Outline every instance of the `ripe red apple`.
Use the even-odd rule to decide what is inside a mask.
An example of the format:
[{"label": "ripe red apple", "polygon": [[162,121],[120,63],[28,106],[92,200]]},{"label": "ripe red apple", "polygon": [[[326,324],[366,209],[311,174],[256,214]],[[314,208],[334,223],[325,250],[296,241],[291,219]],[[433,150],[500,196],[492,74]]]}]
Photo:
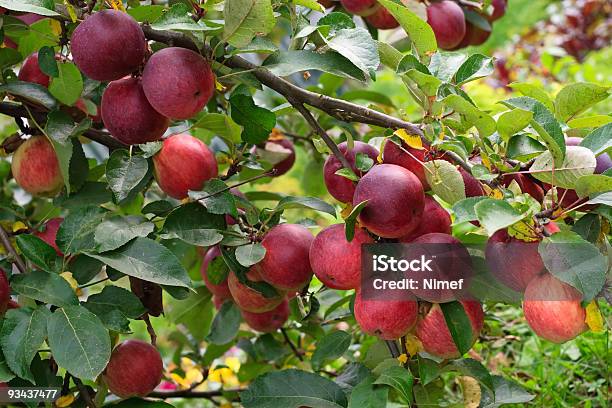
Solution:
[{"label": "ripe red apple", "polygon": [[581,305],[582,295],[573,287],[557,279],[551,274],[547,273],[536,278],[529,283],[526,290],[523,305],[524,314],[529,325],[537,335],[547,340],[557,343],[563,343],[576,337],[588,329],[585,323],[586,311]]},{"label": "ripe red apple", "polygon": [[326,286],[333,289],[345,290],[356,289],[360,287],[361,275],[361,245],[375,242],[364,229],[356,228],[353,240],[349,243],[346,239],[344,224],[336,224],[323,229],[316,237],[312,243],[309,254],[310,262],[314,273],[321,282]]},{"label": "ripe red apple", "polygon": [[26,58],[20,70],[18,75],[18,79],[25,82],[35,83],[40,85],[44,87],[48,87],[50,82],[50,77],[43,73],[40,68],[38,61],[38,53],[33,53]]},{"label": "ripe red apple", "polygon": [[51,197],[57,195],[61,190],[64,184],[56,154],[52,145],[45,136],[33,136],[21,144],[14,154],[11,167],[13,176],[19,186],[32,195],[41,196],[47,196]]},{"label": "ripe red apple", "polygon": [[[233,299],[240,309],[255,313],[261,313],[269,311],[278,306],[284,300],[284,294],[282,291],[278,291],[279,293],[277,297],[267,298],[261,293],[241,283],[233,272],[230,272],[228,278],[228,285]],[[246,276],[250,281],[255,282],[262,281],[255,269],[251,268]]]},{"label": "ripe red apple", "polygon": [[449,50],[457,46],[462,40],[466,33],[466,29],[465,16],[460,6],[455,2],[448,0],[431,3],[427,8],[427,22],[433,29],[439,48]]},{"label": "ripe red apple", "polygon": [[374,27],[378,29],[393,29],[399,27],[399,23],[397,21],[385,7],[379,6],[373,14],[370,15],[365,18],[368,23]]},{"label": "ripe red apple", "polygon": [[50,219],[43,225],[43,229],[39,231],[34,232],[34,235],[41,239],[54,248],[57,254],[58,255],[63,257],[63,254],[60,250],[56,243],[56,236],[62,222],[64,218],[58,217]]},{"label": "ripe red apple", "polygon": [[512,174],[508,175],[504,175],[502,179],[504,187],[507,187],[511,184],[513,180],[517,182],[522,192],[528,194],[541,203],[544,199],[545,194],[543,188],[534,181],[524,174]]},{"label": "ripe red apple", "polygon": [[0,268],[0,316],[3,316],[8,308],[10,299],[10,295],[11,291],[7,277],[3,269]]},{"label": "ripe red apple", "polygon": [[359,182],[355,190],[353,201],[354,206],[363,201],[369,201],[359,215],[359,222],[371,232],[379,236],[387,238],[397,238],[412,233],[420,223],[424,207],[424,194],[422,185],[418,178],[411,172],[402,167],[389,164],[382,164],[373,167]]},{"label": "ripe red apple", "polygon": [[265,235],[261,243],[266,250],[265,256],[255,267],[261,279],[278,288],[287,291],[298,290],[311,280],[313,274],[309,259],[309,252],[313,237],[311,233],[306,227],[296,224],[279,224],[270,229]]},{"label": "ripe red apple", "polygon": [[473,175],[469,173],[461,167],[457,166],[458,169],[462,176],[464,182],[465,188],[465,193],[466,197],[470,197],[483,196],[486,194],[482,185]]},{"label": "ripe red apple", "polygon": [[[431,308],[427,314],[418,320],[416,327],[416,335],[421,342],[423,347],[426,352],[437,357],[447,359],[459,358],[460,354],[453,340],[441,308],[438,304],[433,304]],[[480,302],[469,300],[460,301],[470,322],[472,334],[472,345],[476,341],[484,325],[484,314]]]},{"label": "ripe red apple", "polygon": [[159,140],[168,128],[170,123],[169,119],[158,113],[149,103],[143,91],[141,82],[138,78],[130,77],[111,82],[104,92],[101,104],[101,113],[103,121],[106,127],[115,138],[128,145],[142,144]]},{"label": "ripe red apple", "polygon": [[[279,155],[287,155],[283,159],[273,165],[272,169],[275,170],[274,178],[286,174],[292,167],[295,162],[296,157],[294,144],[291,140],[284,138],[276,138],[267,140],[262,149],[272,154],[278,154],[277,158],[282,156]],[[253,147],[252,151],[253,155],[258,153],[257,147]]]},{"label": "ripe red apple", "polygon": [[137,397],[145,397],[154,390],[161,381],[163,374],[163,363],[160,354],[156,348],[150,344],[139,340],[127,340],[118,345],[113,351],[109,362],[103,375],[106,383],[110,391],[121,398]]},{"label": "ripe red apple", "polygon": [[373,13],[377,5],[376,0],[340,0],[341,4],[348,13],[365,16],[369,15]]},{"label": "ripe red apple", "polygon": [[[334,155],[330,155],[326,160],[324,166],[324,179],[327,189],[331,195],[339,201],[344,203],[348,203],[352,202],[356,186],[354,182],[342,176],[334,174],[343,167],[339,160]],[[355,162],[357,155],[361,153],[366,155],[376,162],[377,157],[379,152],[376,148],[366,143],[355,141],[353,148],[349,150],[346,142],[343,142],[338,145],[339,150],[346,158],[354,173],[358,176],[363,176],[363,173],[355,168]]]},{"label": "ripe red apple", "polygon": [[412,300],[389,300],[363,299],[360,289],[356,294],[354,309],[355,318],[364,333],[376,336],[384,340],[393,340],[401,337],[408,333],[414,326],[417,320],[418,314],[418,305],[416,301]]},{"label": "ripe red apple", "polygon": [[144,61],[147,46],[143,31],[138,24],[129,14],[114,10],[107,9],[92,14],[79,24],[72,34],[71,49],[75,64],[89,78],[100,81],[110,81],[117,80],[136,71]]},{"label": "ripe red apple", "polygon": [[211,262],[221,256],[221,252],[218,246],[212,246],[206,253],[203,259],[200,271],[206,286],[211,293],[216,296],[224,299],[231,298],[231,294],[228,285],[227,278],[222,282],[218,284],[214,284],[209,280],[207,272],[208,267]]},{"label": "ripe red apple", "polygon": [[485,43],[491,35],[491,30],[486,30],[479,27],[466,20],[466,33],[462,41],[457,47],[462,48],[472,45],[476,46]]},{"label": "ripe red apple", "polygon": [[248,325],[254,330],[264,333],[269,333],[274,332],[283,326],[289,316],[290,312],[287,299],[285,298],[277,307],[267,312],[259,313],[254,313],[243,310],[241,312],[243,318]]},{"label": "ripe red apple", "polygon": [[412,148],[403,141],[401,147],[397,144],[390,140],[385,143],[383,150],[383,163],[394,164],[403,167],[415,174],[421,182],[424,190],[429,190],[430,188],[426,178],[425,169],[423,165],[427,151],[425,148],[421,149]]},{"label": "ripe red apple", "polygon": [[399,238],[399,242],[410,242],[419,237],[431,233],[440,233],[450,235],[452,230],[451,225],[452,223],[450,215],[434,198],[428,195],[425,195],[425,202],[424,206],[423,217],[416,230],[409,234]]},{"label": "ripe red apple", "polygon": [[[94,123],[98,123],[102,122],[101,111],[100,107],[95,105],[93,102],[89,101],[86,102],[86,99],[81,98],[73,105],[84,113],[90,118],[91,118]],[[90,109],[87,104],[89,102],[93,108]]]},{"label": "ripe red apple", "polygon": [[217,163],[214,155],[206,145],[198,139],[186,134],[178,134],[169,137],[163,141],[163,145],[160,151],[153,157],[155,177],[161,189],[170,196],[177,199],[187,198],[189,190],[200,190],[206,181],[210,180],[218,175]]},{"label": "ripe red apple", "polygon": [[[612,168],[612,160],[606,152],[596,157],[596,167],[594,173],[596,174],[600,174],[604,172],[610,168]],[[583,139],[576,137],[569,137],[565,139],[566,146],[579,146]]]},{"label": "ripe red apple", "polygon": [[151,105],[163,115],[173,119],[187,119],[201,111],[211,98],[215,89],[215,78],[209,64],[200,54],[184,48],[170,47],[161,50],[153,54],[145,66],[142,78],[144,91]]},{"label": "ripe red apple", "polygon": [[229,297],[225,297],[216,295],[213,295],[212,298],[213,304],[216,310],[219,311],[224,303],[227,301],[233,301],[230,294],[230,296]]},{"label": "ripe red apple", "polygon": [[407,259],[418,259],[422,254],[427,258],[436,260],[430,266],[430,270],[414,272],[406,272],[405,278],[419,279],[422,283],[426,280],[449,281],[456,281],[463,280],[462,288],[455,290],[449,288],[439,289],[430,289],[421,284],[418,290],[413,288],[412,292],[420,298],[430,302],[443,303],[459,299],[467,289],[472,275],[472,265],[469,253],[458,239],[448,234],[440,233],[428,233],[412,240]]},{"label": "ripe red apple", "polygon": [[485,253],[486,262],[490,273],[503,284],[515,291],[524,292],[528,284],[536,277],[545,272],[545,267],[538,251],[539,241],[531,242],[526,242],[513,237],[508,234],[506,229],[498,231],[490,237],[487,243]]},{"label": "ripe red apple", "polygon": [[505,13],[507,5],[507,0],[492,0],[491,4],[493,8],[493,9],[492,13],[490,17],[491,21],[495,21],[502,17]]}]

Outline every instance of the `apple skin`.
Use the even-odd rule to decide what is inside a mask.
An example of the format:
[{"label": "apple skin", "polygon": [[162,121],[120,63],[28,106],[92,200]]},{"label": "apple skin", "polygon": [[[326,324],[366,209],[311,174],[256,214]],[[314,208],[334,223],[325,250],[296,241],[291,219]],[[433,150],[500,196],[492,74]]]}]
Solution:
[{"label": "apple skin", "polygon": [[425,199],[422,185],[418,178],[411,172],[400,166],[389,164],[375,165],[358,183],[353,200],[354,207],[363,201],[369,200],[359,215],[359,222],[371,232],[379,236],[387,238],[398,238],[411,233],[418,228],[423,212]]},{"label": "apple skin", "polygon": [[216,177],[218,173],[217,163],[213,153],[203,142],[196,138],[186,134],[178,134],[169,137],[163,141],[163,145],[160,151],[153,157],[155,177],[161,189],[170,196],[177,199],[187,198],[189,190],[200,190],[206,181]]},{"label": "apple skin", "polygon": [[399,24],[395,18],[391,14],[387,9],[381,6],[377,8],[375,12],[365,18],[368,23],[372,26],[378,29],[393,29],[399,27]]},{"label": "apple skin", "polygon": [[[612,160],[606,152],[596,157],[596,167],[594,173],[596,174],[600,174],[604,172],[610,168],[612,168]],[[579,146],[583,139],[576,137],[569,137],[565,139],[566,146]]]},{"label": "apple skin", "polygon": [[33,53],[26,58],[20,70],[18,75],[18,79],[25,82],[35,83],[47,88],[50,82],[50,77],[43,73],[40,69],[38,61],[38,53]]},{"label": "apple skin", "polygon": [[9,307],[10,295],[11,291],[7,277],[3,269],[0,268],[0,316],[3,316]]},{"label": "apple skin", "polygon": [[34,235],[41,239],[54,248],[57,254],[58,255],[63,257],[63,254],[59,248],[56,243],[56,236],[58,231],[64,218],[59,217],[50,219],[44,224],[44,230],[34,232]]},{"label": "apple skin", "polygon": [[481,183],[471,174],[469,173],[461,167],[457,167],[463,179],[465,187],[465,193],[466,197],[473,197],[482,196],[486,195]]},{"label": "apple skin", "polygon": [[511,289],[518,292],[524,292],[530,282],[535,278],[546,271],[542,260],[538,251],[539,241],[531,242],[525,242],[509,235],[505,229],[496,232],[488,239],[485,251],[485,257],[489,272],[499,281]]},{"label": "apple skin", "polygon": [[224,299],[231,298],[231,293],[228,284],[227,279],[219,284],[214,284],[208,279],[207,272],[208,265],[215,259],[221,256],[221,252],[218,246],[213,246],[204,255],[200,271],[203,280],[206,286],[210,292],[214,295]]},{"label": "apple skin", "polygon": [[[284,138],[277,138],[275,139],[269,139],[265,144],[264,149],[268,151],[274,151],[272,152],[283,151],[288,152],[288,156],[276,164],[271,168],[275,171],[274,178],[286,174],[293,166],[296,160],[295,151],[295,146],[291,140]],[[256,155],[258,149],[254,146],[251,152]]]},{"label": "apple skin", "polygon": [[[324,179],[327,189],[331,195],[339,201],[344,203],[348,203],[352,202],[356,186],[355,182],[334,173],[343,167],[339,160],[334,155],[330,155],[326,160],[324,166]],[[361,153],[366,155],[376,162],[379,153],[376,148],[366,143],[355,141],[353,149],[349,150],[346,142],[343,142],[338,145],[339,150],[346,158],[353,171],[358,176],[363,176],[362,172],[356,169],[355,162],[357,154]]]},{"label": "apple skin", "polygon": [[118,345],[113,351],[109,362],[103,375],[110,391],[121,398],[137,397],[145,397],[155,389],[161,381],[163,374],[163,363],[160,354],[156,348],[150,344],[139,340],[127,340]]},{"label": "apple skin", "polygon": [[440,233],[450,235],[452,230],[451,225],[452,223],[450,215],[434,198],[428,195],[425,195],[425,202],[424,206],[423,217],[416,230],[409,234],[399,238],[400,242],[408,243],[421,236],[431,233]]},{"label": "apple skin", "polygon": [[462,41],[457,47],[457,49],[463,48],[472,45],[474,46],[481,45],[487,41],[491,34],[491,32],[478,27],[466,20],[466,33]]},{"label": "apple skin", "polygon": [[373,13],[377,5],[376,0],[340,0],[341,4],[347,12],[358,15],[365,16],[369,15]]},{"label": "apple skin", "polygon": [[309,282],[313,274],[309,259],[309,252],[313,237],[311,233],[306,227],[296,224],[279,224],[270,229],[265,235],[261,243],[266,250],[264,258],[253,267],[258,273],[261,279],[273,286],[286,291],[296,291]]},{"label": "apple skin", "polygon": [[[427,151],[426,149],[418,149],[410,147],[403,141],[401,147],[392,141],[388,140],[385,144],[383,150],[383,162],[387,164],[394,164],[405,168],[415,174],[421,182],[425,191],[429,190],[430,188],[426,178],[425,169],[423,165]],[[406,153],[404,150],[405,150],[411,154]]]},{"label": "apple skin", "polygon": [[384,340],[393,340],[401,337],[408,333],[416,324],[418,315],[418,305],[416,301],[412,300],[393,300],[387,299],[383,300],[367,299],[362,298],[361,290],[357,290],[354,306],[354,316],[362,331],[370,335],[372,335]]},{"label": "apple skin", "polygon": [[492,0],[491,4],[493,8],[492,15],[491,13],[490,19],[491,21],[495,21],[499,19],[504,16],[506,10],[507,4],[507,0]]},{"label": "apple skin", "polygon": [[[416,325],[416,334],[426,352],[434,356],[445,359],[453,359],[461,356],[453,340],[447,325],[441,308],[439,304],[433,304],[431,308],[427,314],[419,319]],[[472,336],[472,345],[475,343],[484,325],[484,315],[482,307],[478,301],[470,300],[460,301],[470,321]]]},{"label": "apple skin", "polygon": [[513,180],[517,182],[522,192],[530,195],[536,200],[541,203],[543,202],[545,195],[543,188],[534,181],[530,179],[527,175],[523,174],[512,174],[510,175],[504,175],[502,179],[503,184],[506,188],[511,184]]},{"label": "apple skin", "polygon": [[101,108],[98,106],[96,106],[95,114],[91,114],[89,111],[85,101],[82,97],[75,102],[74,107],[78,108],[80,110],[84,113],[90,118],[91,118],[94,123],[101,123],[102,121],[101,112]]},{"label": "apple skin", "polygon": [[285,297],[277,307],[267,312],[261,313],[254,313],[242,310],[241,311],[242,316],[245,321],[253,330],[264,333],[269,333],[274,332],[283,326],[290,314],[288,301]]},{"label": "apple skin", "polygon": [[525,292],[523,307],[525,317],[529,325],[538,336],[555,343],[561,343],[571,340],[588,329],[585,323],[586,311],[581,305],[582,296],[575,288],[557,279],[551,274],[547,273],[536,278],[529,283]]},{"label": "apple skin", "polygon": [[126,13],[107,9],[92,14],[88,17],[74,30],[71,40],[71,49],[75,64],[89,78],[100,81],[110,81],[117,80],[136,71],[139,67],[144,62],[147,46],[143,31],[135,20]]},{"label": "apple skin", "polygon": [[62,190],[64,183],[56,154],[52,145],[45,136],[33,136],[21,144],[14,154],[11,166],[13,176],[19,186],[29,193],[35,196],[52,197],[56,195]]},{"label": "apple skin", "polygon": [[[241,283],[233,272],[230,272],[228,278],[228,285],[233,299],[240,309],[255,313],[261,313],[269,311],[277,307],[284,299],[284,292],[278,291],[279,295],[272,298],[267,298],[259,292]],[[254,282],[260,281],[262,280],[255,269],[251,268],[247,273],[247,279]]]},{"label": "apple skin", "polygon": [[227,301],[232,301],[234,300],[230,297],[226,297],[215,295],[213,295],[212,298],[213,304],[216,310],[219,311],[224,303]]},{"label": "apple skin", "polygon": [[158,112],[167,117],[180,120],[188,119],[203,109],[213,95],[215,88],[215,77],[209,64],[200,54],[184,48],[170,47],[160,50],[152,55],[145,66],[142,78],[144,91],[150,103]]},{"label": "apple skin", "polygon": [[26,24],[31,25],[43,19],[48,18],[45,16],[32,13],[24,13],[26,14],[18,15],[13,16]]},{"label": "apple skin", "polygon": [[158,113],[149,103],[144,93],[141,82],[138,78],[130,77],[111,82],[104,92],[101,103],[101,116],[106,127],[115,138],[127,145],[142,144],[159,140],[168,128],[170,123],[169,119]]},{"label": "apple skin", "polygon": [[344,224],[335,224],[324,229],[315,237],[310,248],[309,256],[313,271],[319,280],[326,286],[333,289],[344,290],[356,289],[360,287],[361,281],[361,245],[373,243],[373,239],[362,228],[356,228],[352,242],[346,241]]},{"label": "apple skin", "polygon": [[439,48],[447,50],[450,50],[460,44],[466,33],[466,27],[465,16],[460,6],[455,2],[448,0],[432,3],[427,8],[427,22],[433,29]]}]

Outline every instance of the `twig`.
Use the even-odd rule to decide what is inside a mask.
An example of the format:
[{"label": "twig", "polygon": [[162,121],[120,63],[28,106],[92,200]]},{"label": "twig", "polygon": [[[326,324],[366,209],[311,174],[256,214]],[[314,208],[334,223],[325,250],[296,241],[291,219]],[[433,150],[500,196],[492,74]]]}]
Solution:
[{"label": "twig", "polygon": [[149,314],[145,313],[142,317],[142,319],[145,323],[147,328],[147,331],[150,337],[151,343],[155,348],[156,346],[157,336],[155,331],[151,323]]},{"label": "twig", "polygon": [[284,338],[286,343],[289,345],[293,352],[296,357],[301,361],[303,361],[303,357],[299,351],[295,346],[288,336],[285,329],[281,327],[281,332]]},{"label": "twig", "polygon": [[400,354],[396,341],[392,340],[385,340],[385,342],[393,358],[397,358],[401,355]]},{"label": "twig", "polygon": [[102,283],[110,279],[109,277],[106,277],[97,281],[92,282],[78,286],[79,289],[83,289],[89,287]]},{"label": "twig", "polygon": [[225,393],[239,393],[245,390],[245,389],[240,388],[238,389],[218,390],[214,391],[204,391],[182,390],[173,391],[165,392],[160,391],[158,392],[155,391],[149,394],[148,397],[155,398],[165,399],[172,398],[197,398],[210,399],[221,396]]},{"label": "twig", "polygon": [[89,392],[80,379],[73,377],[73,381],[77,386],[81,395],[85,401],[86,405],[90,408],[97,408],[96,404],[95,404],[90,395]]},{"label": "twig", "polygon": [[11,243],[9,236],[4,227],[0,225],[0,240],[7,253],[10,254],[13,259],[13,261],[21,273],[27,273],[27,268],[25,262],[21,258]]}]

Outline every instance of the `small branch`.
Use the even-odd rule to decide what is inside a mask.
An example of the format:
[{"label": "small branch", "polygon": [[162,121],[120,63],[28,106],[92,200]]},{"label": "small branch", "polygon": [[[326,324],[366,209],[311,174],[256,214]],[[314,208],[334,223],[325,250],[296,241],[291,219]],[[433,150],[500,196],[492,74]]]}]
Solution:
[{"label": "small branch", "polygon": [[146,323],[147,331],[149,335],[151,340],[151,344],[155,347],[156,347],[157,336],[155,331],[151,323],[149,314],[145,313],[142,317],[142,320]]},{"label": "small branch", "polygon": [[281,332],[284,338],[286,343],[289,345],[293,352],[296,357],[301,361],[303,361],[303,357],[299,351],[295,346],[288,336],[285,329],[281,327]]},{"label": "small branch", "polygon": [[12,244],[11,244],[9,236],[5,229],[0,224],[0,240],[7,253],[10,254],[13,259],[13,261],[21,273],[27,273],[27,267],[25,263],[16,251]]},{"label": "small branch", "polygon": [[102,283],[110,279],[111,278],[106,277],[97,281],[92,282],[82,285],[78,286],[79,289],[83,289],[89,287]]},{"label": "small branch", "polygon": [[392,340],[385,340],[385,342],[393,358],[397,358],[399,357],[401,353],[399,351],[396,341]]},{"label": "small branch", "polygon": [[98,408],[97,407],[87,389],[80,379],[73,377],[73,381],[77,386],[79,390],[80,395],[82,396],[87,406],[87,407],[92,408]]},{"label": "small branch", "polygon": [[224,393],[239,393],[245,390],[245,389],[240,388],[238,389],[218,390],[214,391],[201,391],[185,390],[181,390],[166,392],[159,391],[159,392],[154,391],[148,395],[148,397],[155,398],[165,399],[174,398],[190,398],[211,399],[214,397],[218,397],[223,396]]}]

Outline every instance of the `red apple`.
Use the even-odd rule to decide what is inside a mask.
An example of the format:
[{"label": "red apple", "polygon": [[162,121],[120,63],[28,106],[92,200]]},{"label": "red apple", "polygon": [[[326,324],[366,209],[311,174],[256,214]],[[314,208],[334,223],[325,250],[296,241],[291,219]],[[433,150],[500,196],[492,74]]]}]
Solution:
[{"label": "red apple", "polygon": [[[274,163],[272,168],[275,172],[274,177],[277,177],[286,174],[292,167],[295,162],[296,157],[294,144],[291,140],[284,138],[276,138],[267,140],[262,149],[269,154],[277,154],[279,158],[282,154],[284,158],[276,163]],[[258,151],[257,147],[253,147],[252,152],[253,154],[257,155]],[[261,155],[265,157],[265,153]]]},{"label": "red apple", "polygon": [[399,238],[399,242],[410,242],[417,238],[426,234],[433,233],[451,234],[451,225],[452,223],[450,215],[434,198],[426,194],[423,214],[423,218],[420,222],[416,230],[409,234]]},{"label": "red apple", "polygon": [[58,217],[50,219],[43,225],[43,229],[39,231],[34,232],[34,235],[41,239],[54,248],[57,254],[58,255],[63,257],[63,254],[60,250],[56,243],[56,236],[62,222],[64,218]]},{"label": "red apple", "polygon": [[228,297],[213,295],[212,298],[213,304],[216,310],[219,311],[224,303],[227,301],[233,301],[231,297],[231,295]]},{"label": "red apple", "polygon": [[420,223],[424,207],[424,194],[422,185],[418,178],[411,172],[402,167],[389,164],[382,164],[373,167],[359,182],[355,190],[353,201],[354,206],[364,201],[368,201],[364,208],[359,215],[359,222],[371,232],[379,236],[387,238],[397,238],[412,233]]},{"label": "red apple", "polygon": [[113,351],[109,362],[103,375],[106,383],[110,391],[114,394],[122,398],[136,397],[145,397],[155,389],[162,379],[163,373],[163,363],[160,355],[157,349],[150,344],[139,340],[127,340],[118,345]]},{"label": "red apple", "polygon": [[527,321],[529,325],[537,335],[547,340],[557,343],[563,343],[576,337],[588,329],[585,323],[586,311],[581,305],[582,295],[573,287],[557,279],[551,274],[547,273],[532,280],[526,288],[523,306],[523,310]]},{"label": "red apple", "polygon": [[387,9],[381,6],[377,8],[375,12],[365,18],[368,23],[372,26],[378,29],[393,29],[399,27],[399,24],[395,18],[391,14]]},{"label": "red apple", "polygon": [[10,299],[10,295],[11,291],[8,280],[4,271],[0,267],[0,316],[4,315],[4,314],[8,308]]},{"label": "red apple", "polygon": [[289,316],[290,312],[287,299],[285,298],[277,307],[267,312],[259,313],[254,313],[242,310],[241,312],[244,320],[252,329],[259,332],[268,333],[274,332],[283,326]]},{"label": "red apple", "polygon": [[[340,202],[348,203],[352,202],[356,186],[354,182],[342,176],[334,174],[344,166],[340,162],[334,155],[330,155],[326,160],[324,166],[324,178],[325,184],[330,194]],[[376,162],[379,151],[374,147],[366,143],[355,141],[353,148],[349,150],[346,142],[343,142],[338,145],[339,150],[346,158],[353,172],[358,176],[363,176],[363,173],[355,168],[355,161],[358,154],[364,154]]]},{"label": "red apple", "polygon": [[365,16],[372,14],[376,8],[377,4],[376,0],[340,0],[341,4],[348,13]]},{"label": "red apple", "polygon": [[231,294],[227,282],[227,278],[222,282],[218,284],[215,284],[210,281],[208,277],[207,270],[210,263],[217,259],[221,256],[221,252],[218,246],[212,246],[206,253],[203,259],[200,271],[203,279],[207,288],[212,294],[224,299],[231,298]]},{"label": "red apple", "polygon": [[361,244],[369,244],[375,241],[362,229],[356,227],[354,236],[351,242],[346,241],[344,224],[335,224],[324,229],[318,234],[312,243],[309,254],[313,272],[322,283],[329,288],[343,290],[356,289],[360,287],[361,273]]},{"label": "red apple", "polygon": [[384,340],[393,340],[401,337],[408,333],[414,326],[417,320],[418,314],[418,305],[416,301],[412,300],[392,300],[388,299],[384,300],[368,299],[363,298],[360,289],[356,294],[354,309],[355,318],[362,331],[368,334],[376,336]]},{"label": "red apple", "polygon": [[484,189],[482,185],[473,175],[469,173],[461,167],[457,166],[458,169],[462,176],[464,182],[465,188],[465,193],[466,197],[471,197],[482,196],[486,195]]},{"label": "red apple", "polygon": [[491,3],[493,9],[492,13],[490,17],[491,21],[495,21],[501,18],[505,13],[507,5],[507,0],[492,0]]},{"label": "red apple", "polygon": [[427,22],[433,29],[439,48],[450,50],[460,44],[466,33],[466,29],[465,16],[460,6],[455,2],[448,0],[444,0],[439,2],[432,2],[427,8]]},{"label": "red apple", "polygon": [[20,70],[18,75],[18,79],[22,81],[39,84],[44,87],[48,87],[50,82],[50,77],[42,72],[39,65],[37,53],[34,53],[26,58]]},{"label": "red apple", "polygon": [[169,137],[163,141],[163,145],[160,151],[153,157],[155,177],[161,189],[168,195],[177,199],[187,198],[189,190],[199,191],[206,181],[218,176],[217,162],[214,155],[206,145],[198,139],[186,134],[178,134]]},{"label": "red apple", "polygon": [[544,199],[545,193],[541,186],[524,174],[512,174],[510,175],[504,175],[502,179],[504,187],[508,187],[512,182],[512,181],[516,181],[522,192],[528,194],[541,203]]},{"label": "red apple", "polygon": [[59,163],[56,154],[52,145],[45,136],[33,136],[21,144],[14,154],[11,167],[13,176],[19,186],[32,195],[53,197],[59,193],[64,185],[64,181],[59,167]]},{"label": "red apple", "polygon": [[[267,298],[261,293],[240,282],[237,277],[233,272],[230,272],[228,278],[228,285],[233,299],[240,309],[255,313],[261,313],[269,311],[277,307],[284,300],[284,293],[280,290],[278,296]],[[261,279],[256,271],[252,267],[246,276],[249,281],[256,282],[261,281]]]},{"label": "red apple", "polygon": [[423,164],[425,161],[425,156],[427,152],[426,148],[420,149],[412,148],[403,141],[401,147],[389,139],[385,144],[383,150],[383,163],[394,164],[403,167],[415,174],[421,182],[424,190],[429,190],[430,188],[426,178],[425,169]]},{"label": "red apple", "polygon": [[[426,352],[437,357],[447,359],[459,358],[460,354],[453,340],[441,308],[439,304],[433,304],[430,310],[424,317],[420,318],[416,325],[416,335],[421,342],[423,347]],[[467,300],[460,301],[470,322],[472,334],[472,345],[476,341],[484,325],[484,314],[481,304],[476,301]]]}]

